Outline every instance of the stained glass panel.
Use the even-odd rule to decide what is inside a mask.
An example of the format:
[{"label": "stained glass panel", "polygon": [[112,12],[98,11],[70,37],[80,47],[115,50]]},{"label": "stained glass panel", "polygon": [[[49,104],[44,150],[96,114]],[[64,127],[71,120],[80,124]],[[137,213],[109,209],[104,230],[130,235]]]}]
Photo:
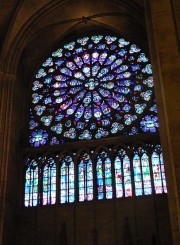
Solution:
[{"label": "stained glass panel", "polygon": [[148,195],[152,194],[151,179],[150,173],[149,162],[149,158],[146,152],[144,152],[141,158],[142,170],[144,190],[144,194],[147,195]]},{"label": "stained glass panel", "polygon": [[123,159],[123,165],[124,179],[124,183],[125,197],[131,197],[132,195],[132,184],[131,175],[130,160],[128,156],[126,154]]},{"label": "stained glass panel", "polygon": [[27,168],[25,178],[25,195],[24,202],[26,207],[31,206],[37,206],[38,204],[38,162],[33,159],[33,160],[28,159],[26,163],[27,164]]},{"label": "stained glass panel", "polygon": [[74,163],[71,156],[64,156],[62,159],[60,171],[60,202],[62,203],[71,202],[69,203],[74,202],[75,198],[74,193]]},{"label": "stained glass panel", "polygon": [[79,201],[83,201],[87,200],[88,201],[93,200],[93,170],[92,161],[87,153],[84,153],[81,158],[78,167],[78,176],[79,194]]},{"label": "stained glass panel", "polygon": [[[32,103],[30,111],[30,137],[29,142],[32,146],[37,147],[48,144],[58,144],[75,140],[84,140],[104,138],[109,136],[124,135],[132,135],[145,132],[150,133],[157,132],[159,126],[154,98],[152,70],[149,60],[140,48],[126,40],[115,36],[94,35],[92,36],[86,36],[66,43],[59,49],[55,51],[45,60],[35,76],[32,89]],[[146,113],[150,109],[149,115]],[[142,120],[138,120],[141,115]]]},{"label": "stained glass panel", "polygon": [[98,199],[102,199],[106,198],[107,199],[111,199],[112,197],[112,176],[111,165],[111,161],[108,155],[104,150],[103,152],[99,153],[99,155],[97,158],[96,168],[97,174],[97,185],[98,195]]},{"label": "stained glass panel", "polygon": [[44,160],[45,166],[43,170],[43,205],[51,204],[55,204],[56,200],[56,165],[53,158],[48,158],[50,159],[45,158]]},{"label": "stained glass panel", "polygon": [[156,194],[167,193],[167,189],[165,176],[164,169],[164,164],[163,159],[161,146],[157,145],[155,150],[154,151],[152,155],[152,163],[153,175],[155,191]]},{"label": "stained glass panel", "polygon": [[141,164],[141,159],[139,155],[137,154],[139,153],[135,153],[134,157],[133,158],[133,165],[134,175],[135,191],[136,196],[139,196],[143,194],[142,179]]},{"label": "stained glass panel", "polygon": [[122,197],[123,197],[123,182],[122,167],[122,163],[120,158],[119,157],[118,155],[115,159],[115,175],[116,191],[116,196],[117,198]]}]

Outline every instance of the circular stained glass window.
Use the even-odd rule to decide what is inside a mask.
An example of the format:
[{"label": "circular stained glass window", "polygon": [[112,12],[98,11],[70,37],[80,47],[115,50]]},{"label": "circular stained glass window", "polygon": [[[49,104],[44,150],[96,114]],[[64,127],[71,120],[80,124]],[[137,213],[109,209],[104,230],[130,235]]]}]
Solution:
[{"label": "circular stained glass window", "polygon": [[33,82],[32,93],[32,105],[30,111],[30,144],[36,147],[46,144],[57,144],[67,142],[74,140],[85,140],[102,138],[107,136],[130,135],[146,132],[152,133],[157,131],[158,125],[157,110],[154,98],[153,81],[151,64],[145,54],[137,45],[116,36],[93,35],[74,40],[64,45],[59,49],[54,52],[46,59],[37,73]]}]

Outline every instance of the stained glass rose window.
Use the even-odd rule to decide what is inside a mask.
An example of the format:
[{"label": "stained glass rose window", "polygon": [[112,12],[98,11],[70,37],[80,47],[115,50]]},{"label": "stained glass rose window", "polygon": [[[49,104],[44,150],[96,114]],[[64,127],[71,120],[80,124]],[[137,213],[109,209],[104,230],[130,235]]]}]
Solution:
[{"label": "stained glass rose window", "polygon": [[151,64],[143,51],[135,44],[131,43],[123,38],[119,38],[115,36],[94,35],[80,38],[67,43],[63,46],[52,53],[43,63],[37,72],[33,81],[32,94],[32,103],[30,113],[30,144],[36,147],[45,144],[57,144],[76,140],[99,139],[99,138],[122,135],[133,135],[144,132],[155,133],[158,129],[158,124],[156,108],[156,104],[154,98],[152,70]]}]

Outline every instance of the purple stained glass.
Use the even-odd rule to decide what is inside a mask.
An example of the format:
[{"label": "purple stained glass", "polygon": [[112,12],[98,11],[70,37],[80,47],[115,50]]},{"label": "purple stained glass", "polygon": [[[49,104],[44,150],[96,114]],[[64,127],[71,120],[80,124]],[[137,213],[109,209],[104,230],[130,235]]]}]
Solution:
[{"label": "purple stained glass", "polygon": [[[29,143],[33,146],[37,147],[46,144],[57,144],[74,140],[86,140],[118,135],[130,135],[145,132],[155,133],[158,129],[158,123],[156,107],[153,95],[153,81],[151,64],[148,63],[148,59],[138,46],[124,39],[116,36],[106,35],[94,35],[80,38],[76,40],[71,40],[55,51],[50,54],[44,61],[36,74],[32,87],[32,100],[30,112],[31,116],[30,124],[29,128],[30,132],[30,138]],[[146,113],[151,108],[151,120]],[[142,121],[138,120],[141,114],[143,118]],[[136,125],[136,132],[132,129]],[[118,122],[116,115],[119,115]],[[106,130],[107,125],[110,128]]]}]

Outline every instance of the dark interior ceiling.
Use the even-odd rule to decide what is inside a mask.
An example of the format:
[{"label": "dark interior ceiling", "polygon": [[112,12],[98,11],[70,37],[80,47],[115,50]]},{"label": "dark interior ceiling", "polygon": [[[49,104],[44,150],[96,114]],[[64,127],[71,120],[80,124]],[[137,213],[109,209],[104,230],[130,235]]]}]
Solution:
[{"label": "dark interior ceiling", "polygon": [[[13,20],[13,16],[15,16],[15,13],[19,7],[20,4],[22,4],[22,2],[27,2],[28,5],[32,4],[33,5],[34,0],[0,0],[0,46],[2,47],[4,39],[8,30],[9,30],[11,23]],[[133,4],[137,4],[137,7],[142,8],[143,8],[143,2],[145,1],[139,0],[132,0],[130,1],[135,3]],[[110,1],[125,4],[123,3],[127,3],[129,0],[110,0]],[[51,2],[46,0],[44,3]],[[62,0],[58,0],[60,1]],[[100,0],[102,1],[104,0]]]}]

